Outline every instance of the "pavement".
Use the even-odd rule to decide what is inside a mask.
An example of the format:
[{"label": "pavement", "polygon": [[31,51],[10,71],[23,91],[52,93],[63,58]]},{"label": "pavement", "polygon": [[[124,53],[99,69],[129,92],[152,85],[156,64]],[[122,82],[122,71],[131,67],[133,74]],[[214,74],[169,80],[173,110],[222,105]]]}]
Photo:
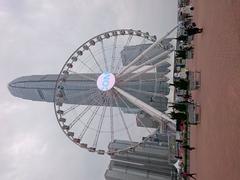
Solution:
[{"label": "pavement", "polygon": [[193,42],[195,47],[194,52],[194,58],[188,62],[189,70],[196,70],[201,72],[201,88],[193,93],[193,97],[201,106],[200,124],[196,126],[191,126],[191,145],[197,148],[191,152],[190,159],[190,171],[197,174],[197,180],[239,180],[240,166],[240,0],[193,0],[194,12],[194,20],[198,26],[203,28],[203,33],[196,35]]}]

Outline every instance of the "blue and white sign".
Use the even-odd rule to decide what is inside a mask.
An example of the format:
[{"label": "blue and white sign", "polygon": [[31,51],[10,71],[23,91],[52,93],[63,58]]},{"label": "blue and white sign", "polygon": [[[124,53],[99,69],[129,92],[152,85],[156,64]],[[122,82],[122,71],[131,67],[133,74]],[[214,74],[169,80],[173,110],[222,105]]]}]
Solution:
[{"label": "blue and white sign", "polygon": [[109,90],[114,86],[115,82],[115,76],[111,73],[105,72],[103,73],[98,77],[97,82],[97,86],[99,90],[103,91],[107,91]]}]

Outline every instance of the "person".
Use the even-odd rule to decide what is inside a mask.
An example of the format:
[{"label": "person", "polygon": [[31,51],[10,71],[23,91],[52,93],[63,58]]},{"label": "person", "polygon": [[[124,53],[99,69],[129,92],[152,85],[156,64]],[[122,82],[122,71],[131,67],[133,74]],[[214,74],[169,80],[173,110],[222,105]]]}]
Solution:
[{"label": "person", "polygon": [[176,53],[176,58],[186,59],[187,55],[186,54],[182,54]]},{"label": "person", "polygon": [[[174,76],[175,80],[186,79],[187,79],[187,74],[185,70],[183,69],[187,67],[186,66],[184,67],[180,66],[180,67],[179,71],[175,71],[174,74]],[[176,66],[178,66],[177,64]]]},{"label": "person", "polygon": [[175,158],[178,159],[183,159],[182,156],[178,155],[176,155]]},{"label": "person", "polygon": [[192,28],[196,27],[196,23],[194,22],[185,21],[184,23],[183,21],[183,26],[186,30],[188,28]]},{"label": "person", "polygon": [[186,120],[187,119],[187,115],[184,113],[179,113],[181,112],[177,113],[173,111],[174,112],[169,113],[172,119]]},{"label": "person", "polygon": [[176,40],[181,41],[188,41],[188,36],[184,35],[181,35],[177,37]]},{"label": "person", "polygon": [[191,94],[187,94],[181,95],[179,94],[178,96],[182,97],[186,100],[188,100],[192,98]]},{"label": "person", "polygon": [[189,125],[198,125],[198,123],[196,122],[190,122]]},{"label": "person", "polygon": [[175,50],[176,53],[181,55],[185,54],[185,51],[183,50]]},{"label": "person", "polygon": [[189,81],[184,79],[180,79],[176,81],[174,81],[174,84],[168,84],[174,86],[176,88],[181,89],[179,90],[183,89],[181,90],[187,90],[189,86]]},{"label": "person", "polygon": [[176,104],[170,106],[168,107],[172,107],[177,110],[180,111],[186,112],[187,111],[187,107],[186,104],[180,103],[174,103]]},{"label": "person", "polygon": [[196,173],[192,173],[182,172],[181,175],[183,177],[189,177],[193,179],[197,179],[193,176],[196,175]]},{"label": "person", "polygon": [[180,44],[179,46],[180,50],[187,51],[194,49],[192,48],[194,47],[190,44]]},{"label": "person", "polygon": [[189,150],[191,150],[189,151],[196,149],[193,147],[188,146],[190,145],[182,145],[182,148]]},{"label": "person", "polygon": [[[182,131],[183,127],[183,121],[181,120],[176,119],[176,131]],[[180,142],[183,143],[183,142],[184,141]],[[177,141],[177,140],[176,139],[176,141]]]},{"label": "person", "polygon": [[194,9],[194,7],[190,5],[186,5],[188,6],[182,7],[180,8],[180,12],[183,14],[190,14],[191,15]]},{"label": "person", "polygon": [[183,143],[183,140],[179,139],[174,140],[179,143]]},{"label": "person", "polygon": [[176,57],[181,57],[182,59],[186,59],[187,56],[186,51],[180,50],[175,50],[176,53]]},{"label": "person", "polygon": [[195,34],[202,33],[203,32],[203,28],[200,28],[194,27],[192,28],[188,28],[185,30],[189,37],[190,36],[191,36]]},{"label": "person", "polygon": [[191,19],[192,19],[193,16],[188,14],[184,14],[184,18],[188,20]]}]

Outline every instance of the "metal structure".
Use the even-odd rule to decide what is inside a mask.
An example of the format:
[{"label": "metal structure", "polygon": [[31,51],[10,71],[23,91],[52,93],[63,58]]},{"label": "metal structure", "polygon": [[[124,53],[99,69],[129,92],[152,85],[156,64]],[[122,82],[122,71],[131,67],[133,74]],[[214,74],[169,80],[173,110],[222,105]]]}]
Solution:
[{"label": "metal structure", "polygon": [[[135,129],[136,123],[136,115],[140,110],[149,114],[156,121],[160,123],[174,124],[174,121],[171,120],[158,105],[166,101],[165,93],[160,91],[161,83],[166,83],[167,79],[164,72],[158,71],[164,64],[169,55],[175,49],[170,43],[171,39],[166,37],[176,29],[175,27],[161,39],[157,41],[156,36],[152,36],[139,30],[126,29],[114,30],[100,34],[88,40],[73,52],[62,68],[57,79],[54,94],[54,107],[57,120],[60,126],[69,139],[79,146],[86,149],[91,152],[96,152],[99,154],[112,154],[133,149],[141,143],[142,136],[149,137],[153,135],[156,129],[145,127],[143,123],[141,128]],[[138,143],[133,143],[126,148],[108,151],[107,144],[115,139],[124,139],[133,142],[140,142]],[[73,82],[79,83],[79,87],[71,96],[67,95],[70,87],[73,92],[75,87],[71,87],[69,79]],[[80,97],[79,89],[81,89],[81,103],[70,104],[71,100]],[[126,57],[126,50],[128,55],[133,57]],[[135,137],[137,133],[139,137]]]}]

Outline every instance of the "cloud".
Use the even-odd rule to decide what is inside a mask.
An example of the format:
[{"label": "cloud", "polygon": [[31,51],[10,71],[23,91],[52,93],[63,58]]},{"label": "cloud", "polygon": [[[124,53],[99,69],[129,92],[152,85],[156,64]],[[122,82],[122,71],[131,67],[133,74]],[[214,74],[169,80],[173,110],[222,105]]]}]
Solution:
[{"label": "cloud", "polygon": [[48,180],[53,179],[64,180],[68,179],[70,180],[81,179],[88,180],[103,179],[104,172],[108,164],[109,157],[103,156],[96,156],[80,149],[67,138],[58,127],[53,110],[53,105],[51,104],[28,101],[13,97],[9,93],[7,87],[8,82],[20,76],[36,74],[58,73],[69,55],[81,44],[93,36],[108,30],[123,28],[132,28],[147,31],[152,34],[161,35],[165,33],[170,28],[176,24],[176,14],[177,2],[173,1],[159,0],[134,0],[130,1],[126,0],[93,0],[89,1],[85,0],[40,0],[1,0],[0,3],[0,68],[1,66],[0,77],[1,85],[0,92],[1,96],[0,109],[0,119],[1,125],[0,138],[0,180]]},{"label": "cloud", "polygon": [[3,118],[3,114],[7,114],[5,115],[9,114],[14,113],[19,113],[26,110],[28,108],[30,108],[25,104],[27,103],[21,102],[11,102],[7,101],[7,102],[0,103],[0,107],[2,115]]},{"label": "cloud", "polygon": [[7,150],[9,154],[19,157],[23,157],[21,156],[27,154],[29,158],[34,155],[41,155],[45,153],[47,148],[47,144],[46,143],[42,143],[37,137],[36,135],[32,134],[19,134],[10,146],[8,150]]}]

